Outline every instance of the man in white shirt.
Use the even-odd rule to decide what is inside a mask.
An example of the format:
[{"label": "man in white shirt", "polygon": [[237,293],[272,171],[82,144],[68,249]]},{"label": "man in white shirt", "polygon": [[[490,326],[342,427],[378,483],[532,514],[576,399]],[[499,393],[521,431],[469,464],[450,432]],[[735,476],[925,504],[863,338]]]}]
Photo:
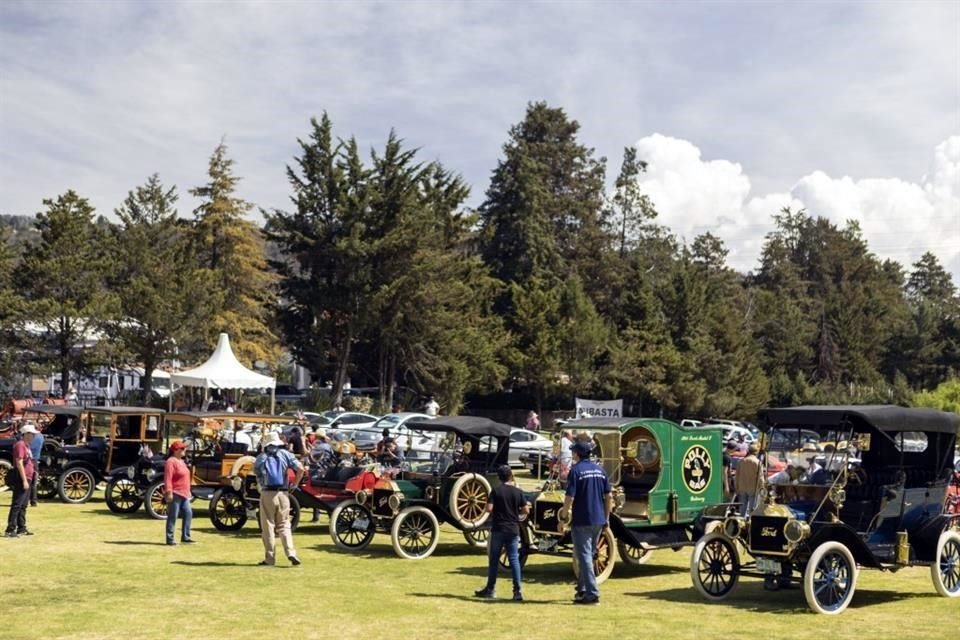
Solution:
[{"label": "man in white shirt", "polygon": [[436,402],[435,397],[431,395],[428,401],[425,405],[424,409],[426,414],[432,417],[436,417],[439,413],[440,405]]},{"label": "man in white shirt", "polygon": [[562,432],[560,442],[560,450],[558,456],[558,462],[559,468],[558,473],[560,481],[565,481],[572,465],[572,453],[570,448],[573,444],[572,431],[565,428]]}]

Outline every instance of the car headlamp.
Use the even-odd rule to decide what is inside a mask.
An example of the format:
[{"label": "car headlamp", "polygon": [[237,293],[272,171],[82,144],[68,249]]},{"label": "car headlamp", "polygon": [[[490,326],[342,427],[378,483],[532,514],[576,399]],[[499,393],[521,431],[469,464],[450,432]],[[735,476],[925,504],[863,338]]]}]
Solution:
[{"label": "car headlamp", "polygon": [[136,472],[134,468],[135,467],[128,467],[126,470],[126,475],[128,479],[133,480],[135,476]]},{"label": "car headlamp", "polygon": [[234,490],[238,492],[242,491],[243,487],[243,479],[238,476],[234,476],[231,480],[231,485]]},{"label": "car headlamp", "polygon": [[369,495],[366,490],[361,490],[356,493],[355,498],[358,504],[363,505],[368,501]]},{"label": "car headlamp", "polygon": [[148,481],[152,481],[158,474],[157,470],[151,469],[147,469],[145,472],[145,476]]},{"label": "car headlamp", "polygon": [[809,534],[810,530],[809,524],[799,520],[790,520],[784,527],[784,535],[788,542],[792,544],[797,544]]},{"label": "car headlamp", "polygon": [[392,511],[398,512],[403,502],[404,497],[402,493],[398,492],[391,494],[388,500],[388,504]]},{"label": "car headlamp", "polygon": [[731,539],[739,538],[743,530],[744,524],[743,519],[739,517],[729,517],[724,520],[722,527],[724,535]]}]

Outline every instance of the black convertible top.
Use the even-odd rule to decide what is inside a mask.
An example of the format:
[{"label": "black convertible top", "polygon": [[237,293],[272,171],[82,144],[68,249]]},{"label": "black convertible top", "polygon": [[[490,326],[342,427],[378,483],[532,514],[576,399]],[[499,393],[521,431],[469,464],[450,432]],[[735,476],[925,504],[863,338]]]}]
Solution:
[{"label": "black convertible top", "polygon": [[80,416],[86,410],[82,407],[74,405],[48,405],[43,404],[39,405],[35,405],[25,408],[23,413],[40,413],[52,415],[57,415]]},{"label": "black convertible top", "polygon": [[120,415],[139,414],[159,415],[167,413],[165,410],[148,407],[116,406],[92,406],[85,409],[88,413],[99,413]]},{"label": "black convertible top", "polygon": [[503,423],[499,423],[484,417],[470,416],[441,416],[431,420],[409,420],[405,425],[411,429],[429,431],[453,431],[477,437],[490,436],[499,437],[509,437],[512,427]]},{"label": "black convertible top", "polygon": [[795,426],[799,427],[836,426],[846,422],[862,421],[878,430],[891,432],[915,431],[957,434],[960,429],[960,415],[928,408],[907,408],[894,405],[851,405],[847,406],[803,406],[788,408],[770,408],[761,410],[758,414],[761,423],[760,430],[768,430],[774,427]]}]

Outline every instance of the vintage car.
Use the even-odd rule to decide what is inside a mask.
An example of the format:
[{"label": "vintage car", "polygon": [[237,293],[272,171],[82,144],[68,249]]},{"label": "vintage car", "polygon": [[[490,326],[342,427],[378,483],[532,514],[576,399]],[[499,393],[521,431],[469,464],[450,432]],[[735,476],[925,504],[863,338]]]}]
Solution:
[{"label": "vintage car", "polygon": [[243,415],[223,412],[177,412],[164,415],[164,440],[158,447],[159,455],[149,447],[144,447],[136,462],[128,466],[115,468],[108,477],[105,492],[105,500],[109,509],[116,513],[133,513],[143,504],[148,515],[156,519],[165,519],[167,506],[163,499],[163,469],[170,443],[176,440],[183,440],[187,445],[186,463],[191,470],[192,491],[194,498],[210,500],[214,492],[222,484],[220,474],[224,455],[236,458],[247,452],[247,447],[224,440],[224,427],[232,427],[234,418],[227,416],[241,416],[237,420],[242,419]]},{"label": "vintage car", "polygon": [[[605,529],[598,544],[594,568],[598,581],[604,581],[612,572],[616,561],[615,547],[624,563],[635,566],[649,562],[653,550],[662,548],[679,549],[693,544],[703,533],[701,515],[707,509],[723,503],[722,452],[722,430],[701,427],[683,427],[666,419],[652,418],[585,418],[569,422],[563,428],[592,434],[595,462],[604,468],[614,488],[614,506],[609,528]],[[569,527],[570,515],[563,507],[565,494],[555,468],[543,489],[532,501],[532,510],[521,529],[520,561],[524,564],[529,554],[542,553],[572,555],[572,541]],[[574,558],[573,572],[580,571]]]},{"label": "vintage car", "polygon": [[695,589],[707,600],[718,601],[730,596],[742,576],[763,578],[768,589],[794,585],[802,586],[808,607],[816,613],[837,614],[845,610],[854,596],[860,566],[893,572],[907,566],[929,566],[936,591],[945,597],[960,597],[960,516],[945,513],[944,503],[953,472],[951,461],[960,422],[960,415],[928,409],[911,409],[894,406],[806,406],[761,411],[760,420],[765,442],[775,442],[777,430],[842,432],[846,447],[827,452],[781,452],[792,464],[782,475],[768,478],[761,489],[760,503],[745,519],[729,512],[720,526],[697,543],[689,568]]},{"label": "vintage car", "polygon": [[[56,494],[56,476],[50,472],[50,464],[56,451],[66,444],[76,444],[81,436],[84,411],[81,407],[58,405],[32,405],[22,409],[21,418],[37,423],[44,436],[44,440],[38,466],[39,473],[38,496],[42,498],[53,498]],[[12,437],[0,440],[0,486],[5,486],[6,475],[12,467],[12,446],[15,441]]]},{"label": "vintage car", "polygon": [[[241,529],[250,518],[259,523],[259,486],[253,470],[256,451],[241,451],[241,447],[231,446],[221,438],[221,452],[194,466],[194,495],[198,493],[198,487],[211,488],[209,514],[212,523],[219,531],[235,531]],[[304,430],[307,421],[295,417],[254,414],[222,413],[208,414],[202,416],[205,420],[216,419],[231,422],[224,431],[228,433],[232,424],[246,430],[253,429],[259,432],[258,443],[270,431],[280,432],[295,425]],[[300,515],[300,506],[295,496],[290,495],[292,528],[296,528]]]},{"label": "vintage car", "polygon": [[114,469],[135,464],[146,447],[156,454],[161,452],[165,439],[162,410],[142,407],[89,407],[84,410],[83,423],[86,439],[83,444],[62,446],[53,453],[48,469],[56,478],[57,491],[62,501],[75,504],[84,503],[91,498],[98,484],[108,479]]},{"label": "vintage car", "polygon": [[411,462],[407,468],[385,468],[376,466],[350,479],[345,485],[352,498],[338,504],[331,515],[330,535],[339,549],[358,551],[367,547],[377,531],[389,533],[394,551],[400,558],[416,560],[430,556],[438,544],[440,523],[449,523],[463,532],[465,538],[472,546],[485,546],[489,531],[482,527],[489,516],[486,507],[492,487],[498,483],[496,472],[498,467],[508,462],[510,426],[484,418],[462,416],[410,421],[410,429],[437,434],[436,445],[428,460]]}]

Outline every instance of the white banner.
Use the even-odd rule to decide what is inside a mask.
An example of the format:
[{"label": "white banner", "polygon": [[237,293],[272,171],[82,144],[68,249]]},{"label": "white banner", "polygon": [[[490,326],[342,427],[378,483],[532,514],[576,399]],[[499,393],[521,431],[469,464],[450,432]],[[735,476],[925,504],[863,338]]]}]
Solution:
[{"label": "white banner", "polygon": [[575,398],[576,412],[577,417],[622,417],[623,413],[623,399],[602,401],[579,398]]}]

